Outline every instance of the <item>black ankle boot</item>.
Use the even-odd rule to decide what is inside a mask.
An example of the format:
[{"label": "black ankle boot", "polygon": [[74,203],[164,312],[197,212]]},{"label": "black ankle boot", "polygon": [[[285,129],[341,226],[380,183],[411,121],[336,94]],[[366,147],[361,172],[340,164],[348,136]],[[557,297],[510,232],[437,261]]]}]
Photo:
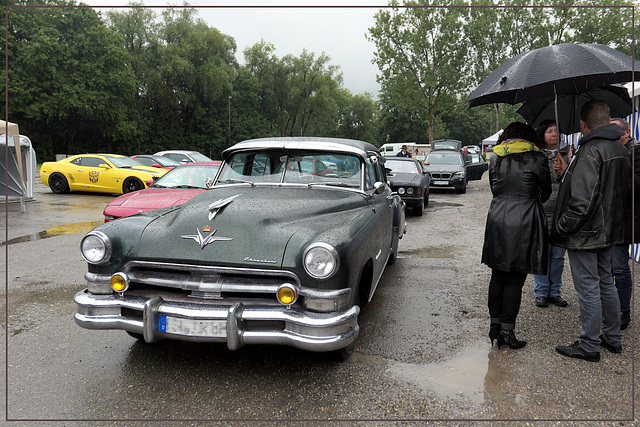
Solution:
[{"label": "black ankle boot", "polygon": [[501,329],[501,324],[499,323],[491,323],[490,326],[489,336],[491,343],[492,347],[494,345],[494,341],[498,339],[498,336]]},{"label": "black ankle boot", "polygon": [[501,330],[497,338],[498,347],[500,348],[503,345],[508,345],[512,349],[520,349],[526,345],[526,341],[518,341],[513,330]]}]

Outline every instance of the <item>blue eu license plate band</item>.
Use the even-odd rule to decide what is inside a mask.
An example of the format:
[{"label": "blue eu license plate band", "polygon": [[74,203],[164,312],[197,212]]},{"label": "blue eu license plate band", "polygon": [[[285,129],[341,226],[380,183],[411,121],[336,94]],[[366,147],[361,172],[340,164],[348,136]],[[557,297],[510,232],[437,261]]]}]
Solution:
[{"label": "blue eu license plate band", "polygon": [[203,337],[222,338],[226,338],[226,320],[191,319],[159,315],[159,326],[160,332],[179,335]]}]

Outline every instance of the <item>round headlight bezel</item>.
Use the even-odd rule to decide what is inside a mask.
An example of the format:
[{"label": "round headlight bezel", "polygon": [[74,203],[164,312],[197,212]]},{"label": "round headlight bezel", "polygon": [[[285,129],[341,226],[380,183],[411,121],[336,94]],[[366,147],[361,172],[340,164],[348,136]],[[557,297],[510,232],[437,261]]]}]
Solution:
[{"label": "round headlight bezel", "polygon": [[405,194],[405,189],[402,187],[401,186],[398,190],[398,194],[402,195]]},{"label": "round headlight bezel", "polygon": [[[81,242],[81,253],[86,262],[91,264],[100,265],[107,263],[110,259],[112,252],[112,246],[110,240],[106,234],[100,231],[91,231],[85,235]],[[97,244],[92,246],[102,245],[100,250],[102,254],[100,258],[93,256],[88,256],[86,252],[88,252],[89,248],[85,249],[85,243],[94,241]]]},{"label": "round headlight bezel", "polygon": [[[340,259],[337,250],[332,246],[323,242],[319,242],[309,245],[304,251],[302,260],[304,268],[307,274],[314,278],[324,280],[333,277],[337,272],[340,266]],[[325,257],[324,265],[330,260],[331,264],[321,269],[315,268],[313,267],[312,263],[316,263],[322,259],[317,257]]]}]

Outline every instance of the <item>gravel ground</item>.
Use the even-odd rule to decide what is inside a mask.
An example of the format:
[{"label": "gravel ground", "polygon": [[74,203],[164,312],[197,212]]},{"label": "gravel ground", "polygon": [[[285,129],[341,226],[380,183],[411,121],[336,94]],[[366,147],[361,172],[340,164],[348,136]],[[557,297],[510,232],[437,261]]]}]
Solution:
[{"label": "gravel ground", "polygon": [[[76,261],[79,233],[10,246],[11,325],[2,325],[10,334],[9,408],[13,417],[32,419],[6,425],[185,426],[233,425],[270,426],[415,426],[502,426],[639,426],[635,410],[638,394],[636,319],[623,334],[623,352],[618,356],[603,350],[599,364],[566,358],[555,353],[555,346],[575,342],[580,328],[578,304],[567,261],[565,266],[563,294],[570,306],[541,308],[534,307],[533,279],[529,276],[524,288],[522,306],[516,328],[518,337],[529,342],[523,350],[500,350],[489,345],[486,294],[490,270],[480,262],[484,223],[491,196],[485,174],[483,181],[471,183],[465,195],[434,191],[423,217],[407,217],[409,232],[401,242],[398,262],[388,268],[370,306],[363,310],[358,348],[349,360],[341,363],[326,360],[323,355],[267,346],[246,347],[237,352],[226,351],[221,346],[163,342],[151,347],[136,342],[118,331],[90,331],[69,327],[74,286],[81,288],[84,263]],[[9,239],[33,232],[72,222],[80,226],[94,222],[96,209],[79,202],[73,206],[74,220],[68,221],[62,201],[84,200],[84,196],[61,198],[52,196],[51,208],[35,219],[23,214],[10,217]],[[38,188],[40,203],[44,209],[49,192]],[[54,272],[44,283],[42,269]],[[633,263],[636,284],[640,264]],[[71,248],[69,256],[58,249],[63,246]],[[62,419],[83,419],[87,421],[53,421]],[[42,301],[33,298],[40,293]]]}]

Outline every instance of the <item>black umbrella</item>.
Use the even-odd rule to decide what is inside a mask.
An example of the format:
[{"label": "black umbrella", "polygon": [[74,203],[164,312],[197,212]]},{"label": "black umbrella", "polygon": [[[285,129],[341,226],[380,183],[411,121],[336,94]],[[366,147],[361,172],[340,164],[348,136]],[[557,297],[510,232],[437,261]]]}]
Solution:
[{"label": "black umbrella", "polygon": [[572,134],[580,131],[579,113],[581,108],[587,101],[595,99],[606,101],[610,108],[611,117],[625,117],[633,113],[632,101],[627,88],[620,85],[611,85],[600,88],[596,88],[576,95],[562,95],[557,97],[557,105],[558,115],[556,119],[555,102],[556,97],[549,97],[527,100],[517,111],[527,122],[535,128],[544,120],[549,119],[557,120],[559,132],[566,134]]},{"label": "black umbrella", "polygon": [[516,104],[527,100],[558,95],[575,94],[610,84],[640,80],[640,62],[616,50],[600,44],[577,44],[570,43],[549,46],[526,52],[509,59],[493,71],[472,93],[467,100],[470,107],[494,103]]}]

